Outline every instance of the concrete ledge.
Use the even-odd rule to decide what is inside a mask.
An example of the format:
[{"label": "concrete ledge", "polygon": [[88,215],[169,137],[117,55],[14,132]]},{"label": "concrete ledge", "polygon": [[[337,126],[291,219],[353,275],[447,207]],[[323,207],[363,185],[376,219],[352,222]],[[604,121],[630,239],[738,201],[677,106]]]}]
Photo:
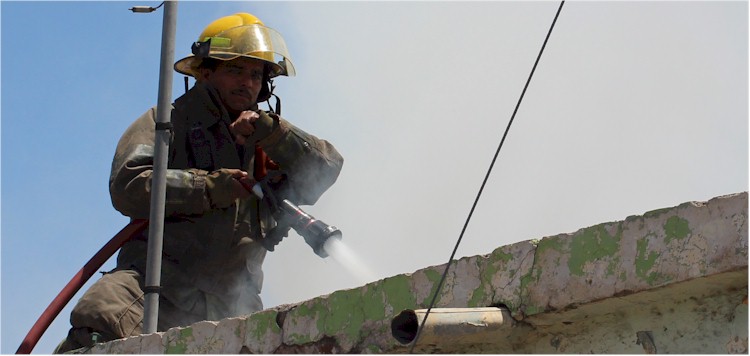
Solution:
[{"label": "concrete ledge", "polygon": [[[570,234],[562,234],[500,247],[488,255],[461,258],[453,264],[435,307],[448,308],[506,306],[517,321],[513,331],[477,344],[454,349],[449,345],[417,345],[418,352],[503,353],[738,353],[748,353],[747,310],[747,265],[748,261],[747,192],[714,198],[707,202],[692,202],[582,229]],[[425,268],[412,273],[393,276],[355,289],[343,290],[292,305],[283,305],[246,316],[214,322],[206,321],[182,328],[95,345],[88,353],[223,353],[398,353],[409,351],[391,336],[390,322],[401,310],[427,308],[445,265]]]}]

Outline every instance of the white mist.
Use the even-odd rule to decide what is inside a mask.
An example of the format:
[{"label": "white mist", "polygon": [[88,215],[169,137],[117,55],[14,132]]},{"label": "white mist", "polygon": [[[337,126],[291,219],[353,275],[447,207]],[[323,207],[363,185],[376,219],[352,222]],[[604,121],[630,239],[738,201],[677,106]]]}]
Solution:
[{"label": "white mist", "polygon": [[365,284],[377,280],[376,276],[368,266],[347,246],[338,238],[328,238],[323,247],[329,256],[337,262],[353,276],[357,278],[360,283]]}]

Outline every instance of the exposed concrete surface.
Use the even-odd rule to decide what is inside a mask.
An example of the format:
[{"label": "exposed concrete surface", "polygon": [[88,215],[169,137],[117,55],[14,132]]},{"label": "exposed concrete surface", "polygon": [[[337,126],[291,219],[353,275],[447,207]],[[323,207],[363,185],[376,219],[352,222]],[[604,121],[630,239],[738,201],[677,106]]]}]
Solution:
[{"label": "exposed concrete surface", "polygon": [[[747,192],[712,199],[707,202],[692,202],[582,229],[570,234],[562,234],[500,247],[488,255],[461,258],[453,264],[435,307],[452,308],[506,306],[516,320],[515,326],[481,343],[466,345],[417,344],[415,352],[464,353],[748,353],[747,267],[748,259]],[[183,328],[95,345],[88,353],[133,353],[150,354],[173,353],[408,353],[408,346],[399,344],[391,335],[390,322],[401,310],[427,308],[445,265],[431,267],[377,281],[356,289],[344,290],[292,305],[283,305],[246,316],[213,322],[205,321]]]}]

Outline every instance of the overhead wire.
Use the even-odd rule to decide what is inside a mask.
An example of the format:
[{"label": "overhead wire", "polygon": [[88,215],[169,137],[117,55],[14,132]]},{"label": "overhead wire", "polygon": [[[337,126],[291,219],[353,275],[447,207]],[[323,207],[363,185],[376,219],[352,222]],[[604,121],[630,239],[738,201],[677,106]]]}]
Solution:
[{"label": "overhead wire", "polygon": [[456,253],[479,200],[501,150],[523,99],[542,55],[556,23],[565,2],[566,1],[562,0],[559,6],[529,75],[522,91],[500,142],[491,162],[465,222],[441,278],[435,291],[429,306],[419,326],[416,334],[410,348],[409,353],[413,353],[415,347],[421,334],[427,319],[436,302],[437,297],[440,293]]}]

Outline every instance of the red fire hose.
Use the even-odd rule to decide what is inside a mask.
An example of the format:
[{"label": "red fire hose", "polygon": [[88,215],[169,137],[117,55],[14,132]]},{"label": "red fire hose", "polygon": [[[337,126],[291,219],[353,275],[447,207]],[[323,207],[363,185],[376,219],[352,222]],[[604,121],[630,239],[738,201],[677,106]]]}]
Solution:
[{"label": "red fire hose", "polygon": [[126,226],[98,251],[68,283],[49,305],[32,327],[17,350],[15,354],[30,354],[43,334],[60,312],[80,289],[101,266],[126,242],[133,236],[143,231],[148,225],[148,220],[144,219],[135,219]]}]

